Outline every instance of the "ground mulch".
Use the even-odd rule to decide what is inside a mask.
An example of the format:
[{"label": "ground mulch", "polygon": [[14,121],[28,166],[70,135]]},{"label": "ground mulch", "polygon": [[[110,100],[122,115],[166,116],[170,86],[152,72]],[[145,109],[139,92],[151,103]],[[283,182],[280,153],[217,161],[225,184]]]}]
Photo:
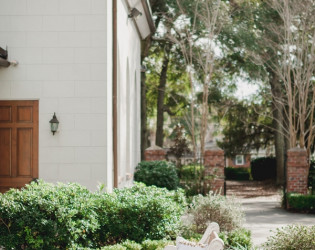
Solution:
[{"label": "ground mulch", "polygon": [[233,195],[237,197],[244,198],[265,197],[277,195],[281,194],[282,188],[273,181],[272,180],[268,180],[266,181],[226,181],[226,195],[231,196]]}]

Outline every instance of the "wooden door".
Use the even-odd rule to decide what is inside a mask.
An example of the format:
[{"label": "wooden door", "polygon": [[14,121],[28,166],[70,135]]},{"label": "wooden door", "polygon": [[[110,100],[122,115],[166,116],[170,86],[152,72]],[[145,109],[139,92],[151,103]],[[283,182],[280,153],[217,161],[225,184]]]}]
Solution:
[{"label": "wooden door", "polygon": [[30,182],[34,178],[38,178],[38,101],[0,101],[0,192],[4,192],[12,188],[19,188]]}]

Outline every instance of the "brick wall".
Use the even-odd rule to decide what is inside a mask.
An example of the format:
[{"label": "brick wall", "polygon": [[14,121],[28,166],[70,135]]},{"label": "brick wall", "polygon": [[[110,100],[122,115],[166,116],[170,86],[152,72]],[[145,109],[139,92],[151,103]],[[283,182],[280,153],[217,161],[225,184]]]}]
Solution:
[{"label": "brick wall", "polygon": [[293,192],[302,194],[306,194],[308,189],[307,188],[309,168],[308,159],[306,150],[298,148],[294,148],[287,151],[287,192]]},{"label": "brick wall", "polygon": [[163,148],[156,146],[152,146],[147,149],[146,149],[144,153],[145,157],[145,161],[156,161],[165,160],[166,158],[166,152]]},{"label": "brick wall", "polygon": [[224,191],[224,151],[221,149],[217,147],[209,149],[205,149],[204,157],[205,175],[207,180],[207,176],[210,177],[214,176],[214,179],[210,179],[205,181],[206,189],[206,191],[211,190],[215,192],[218,192],[223,195]]}]

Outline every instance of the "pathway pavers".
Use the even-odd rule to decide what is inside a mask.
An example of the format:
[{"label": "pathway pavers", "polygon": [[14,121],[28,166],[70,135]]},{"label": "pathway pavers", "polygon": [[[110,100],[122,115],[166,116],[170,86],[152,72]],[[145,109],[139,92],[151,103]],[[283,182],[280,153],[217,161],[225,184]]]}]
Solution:
[{"label": "pathway pavers", "polygon": [[315,214],[305,214],[289,212],[281,208],[281,199],[280,195],[274,195],[272,196],[259,197],[251,198],[239,198],[239,199],[243,206],[244,211],[246,215],[246,221],[244,227],[251,230],[253,242],[255,246],[258,246],[265,242],[266,242],[267,238],[273,234],[271,230],[275,231],[276,227],[277,228],[292,224],[315,225]]}]

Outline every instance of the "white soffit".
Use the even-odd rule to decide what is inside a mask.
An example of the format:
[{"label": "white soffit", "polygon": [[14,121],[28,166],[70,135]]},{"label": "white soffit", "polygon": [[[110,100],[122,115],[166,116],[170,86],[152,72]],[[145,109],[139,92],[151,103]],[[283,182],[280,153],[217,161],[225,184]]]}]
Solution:
[{"label": "white soffit", "polygon": [[[149,24],[150,20],[152,23],[152,18],[150,10],[146,12],[143,5],[143,1],[139,0],[128,0],[128,1],[130,8],[130,9],[135,8],[139,10],[142,14],[142,15],[135,18],[135,21],[139,31],[142,39],[144,39],[152,33],[150,32],[154,32],[151,29]],[[147,19],[150,18],[151,20]],[[147,16],[148,14],[149,16],[149,17]]]}]

